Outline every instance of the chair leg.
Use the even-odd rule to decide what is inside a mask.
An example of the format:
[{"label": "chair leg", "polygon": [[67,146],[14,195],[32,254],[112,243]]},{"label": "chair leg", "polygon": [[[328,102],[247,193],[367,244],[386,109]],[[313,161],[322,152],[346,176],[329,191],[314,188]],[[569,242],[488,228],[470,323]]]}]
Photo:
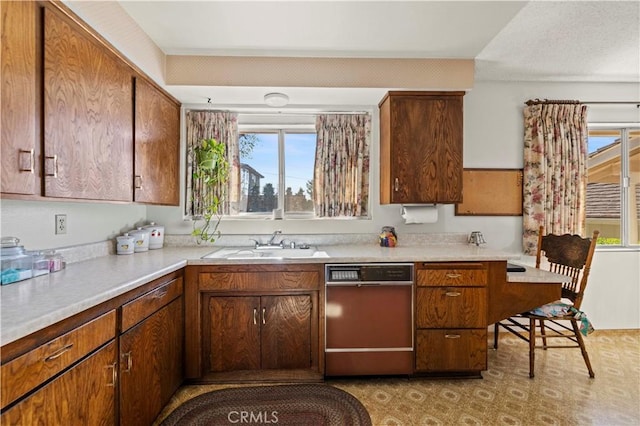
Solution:
[{"label": "chair leg", "polygon": [[580,331],[576,320],[571,320],[572,327],[577,341],[580,347],[581,352],[586,365],[588,369],[590,378],[594,378],[595,377],[586,349],[583,338]]},{"label": "chair leg", "polygon": [[546,350],[547,350],[547,344],[546,331],[544,321],[543,319],[540,319],[540,329],[543,345],[543,349]]},{"label": "chair leg", "polygon": [[498,343],[499,323],[496,322],[494,325],[494,344],[493,346],[496,351],[498,348]]},{"label": "chair leg", "polygon": [[534,378],[534,373],[535,351],[535,319],[530,317],[529,322],[529,350],[530,370],[529,374],[530,378]]}]

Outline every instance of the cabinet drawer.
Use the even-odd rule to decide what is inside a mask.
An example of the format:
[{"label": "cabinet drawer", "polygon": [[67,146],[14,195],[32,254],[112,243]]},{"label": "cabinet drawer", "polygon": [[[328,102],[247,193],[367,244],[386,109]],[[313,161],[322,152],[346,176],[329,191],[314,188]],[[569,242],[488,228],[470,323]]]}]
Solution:
[{"label": "cabinet drawer", "polygon": [[303,289],[316,290],[319,286],[319,273],[315,271],[264,271],[260,272],[204,272],[199,274],[199,290],[280,290]]},{"label": "cabinet drawer", "polygon": [[416,371],[428,372],[447,371],[479,371],[487,369],[487,329],[453,329],[417,330],[416,337]]},{"label": "cabinet drawer", "polygon": [[416,273],[416,282],[418,286],[449,286],[453,285],[468,286],[485,286],[487,283],[487,268],[485,264],[481,263],[458,263],[460,264],[429,265],[425,268],[418,269]]},{"label": "cabinet drawer", "polygon": [[115,337],[116,331],[116,318],[115,309],[105,314],[5,364],[1,368],[1,402],[3,408],[10,403],[63,370],[106,342]]},{"label": "cabinet drawer", "polygon": [[183,278],[179,277],[127,303],[122,306],[121,332],[124,332],[167,304],[178,297],[183,294]]},{"label": "cabinet drawer", "polygon": [[487,327],[487,305],[486,288],[470,287],[433,287],[431,288],[418,288],[416,292],[416,328],[436,328],[453,327],[468,328]]}]

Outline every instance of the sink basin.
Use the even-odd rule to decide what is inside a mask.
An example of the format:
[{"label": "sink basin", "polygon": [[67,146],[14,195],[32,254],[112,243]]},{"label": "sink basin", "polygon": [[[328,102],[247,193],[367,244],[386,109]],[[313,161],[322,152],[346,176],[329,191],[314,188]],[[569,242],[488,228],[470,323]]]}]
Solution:
[{"label": "sink basin", "polygon": [[201,258],[206,259],[258,259],[262,258],[271,259],[293,259],[316,258],[326,258],[330,256],[324,251],[319,251],[311,247],[308,249],[261,249],[239,248],[226,248],[215,251],[205,255]]}]

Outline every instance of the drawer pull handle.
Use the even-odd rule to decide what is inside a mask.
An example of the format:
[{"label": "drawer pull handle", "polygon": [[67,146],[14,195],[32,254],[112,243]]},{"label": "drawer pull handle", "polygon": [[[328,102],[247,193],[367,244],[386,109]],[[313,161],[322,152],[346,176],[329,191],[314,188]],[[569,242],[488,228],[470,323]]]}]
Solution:
[{"label": "drawer pull handle", "polygon": [[19,172],[25,172],[34,173],[34,149],[27,150],[19,149]]},{"label": "drawer pull handle", "polygon": [[152,297],[156,299],[160,299],[164,298],[167,294],[168,292],[168,288],[166,287],[164,287],[155,291]]},{"label": "drawer pull handle", "polygon": [[44,168],[46,169],[45,174],[45,176],[52,177],[57,177],[58,169],[57,155],[52,155],[54,156],[45,156],[45,160],[53,160],[52,173],[48,168]]},{"label": "drawer pull handle", "polygon": [[121,355],[124,358],[126,358],[126,368],[122,371],[127,373],[131,371],[132,365],[132,360],[131,353],[130,351]]},{"label": "drawer pull handle", "polygon": [[461,295],[461,292],[451,291],[447,291],[445,294],[446,296],[451,297],[456,297]]},{"label": "drawer pull handle", "polygon": [[461,337],[461,335],[457,334],[445,334],[445,338],[450,339],[457,339]]},{"label": "drawer pull handle", "polygon": [[137,189],[142,189],[142,176],[138,175],[135,175],[134,180],[134,188]]},{"label": "drawer pull handle", "polygon": [[253,311],[253,324],[256,325],[257,325],[257,308],[254,308]]},{"label": "drawer pull handle", "polygon": [[262,324],[266,324],[266,308],[263,307],[262,310]]},{"label": "drawer pull handle", "polygon": [[65,353],[69,351],[73,346],[73,343],[70,343],[59,349],[55,351],[55,352],[48,356],[44,359],[45,362],[54,360],[60,357]]},{"label": "drawer pull handle", "polygon": [[110,369],[112,370],[111,377],[111,382],[106,384],[107,387],[115,387],[117,379],[117,363],[114,362],[114,363],[105,367],[106,369]]},{"label": "drawer pull handle", "polygon": [[448,278],[455,279],[453,278],[458,278],[462,277],[462,274],[454,273],[447,273],[446,276]]},{"label": "drawer pull handle", "polygon": [[394,191],[397,192],[399,191],[399,179],[396,177],[394,180]]}]

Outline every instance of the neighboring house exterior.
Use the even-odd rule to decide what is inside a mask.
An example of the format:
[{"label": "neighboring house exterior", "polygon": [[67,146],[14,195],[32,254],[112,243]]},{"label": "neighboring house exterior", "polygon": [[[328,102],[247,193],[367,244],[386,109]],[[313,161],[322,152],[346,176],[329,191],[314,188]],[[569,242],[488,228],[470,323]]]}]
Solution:
[{"label": "neighboring house exterior", "polygon": [[[621,201],[620,178],[621,169],[620,152],[621,140],[617,140],[612,143],[601,148],[589,154],[588,163],[589,170],[586,200],[587,235],[595,229],[600,231],[603,238],[620,238],[621,232]],[[629,139],[630,161],[629,202],[630,234],[632,238],[631,244],[640,242],[640,136]]]}]

